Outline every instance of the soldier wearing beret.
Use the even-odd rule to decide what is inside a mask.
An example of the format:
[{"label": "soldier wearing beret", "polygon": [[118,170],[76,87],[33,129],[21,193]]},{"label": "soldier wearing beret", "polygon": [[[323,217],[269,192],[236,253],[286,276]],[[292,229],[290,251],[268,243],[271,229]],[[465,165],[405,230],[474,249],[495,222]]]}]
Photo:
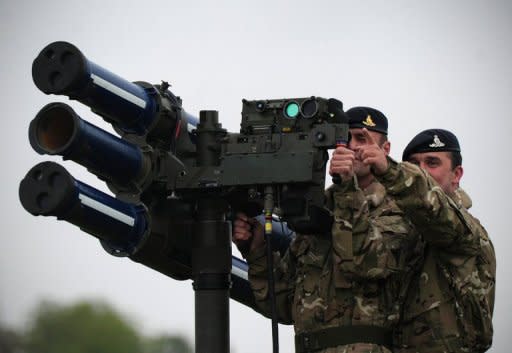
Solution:
[{"label": "soldier wearing beret", "polygon": [[[392,352],[392,332],[398,322],[406,291],[423,251],[419,237],[392,198],[387,195],[385,189],[373,176],[369,166],[362,162],[360,150],[371,141],[377,141],[379,147],[385,154],[389,153],[390,144],[387,138],[387,119],[380,111],[367,107],[357,107],[348,110],[351,139],[347,146],[341,146],[336,149],[330,163],[330,173],[341,175],[342,183],[327,189],[327,205],[332,210],[334,219],[332,230],[329,234],[297,234],[283,258],[275,254],[275,284],[279,319],[283,322],[294,324],[296,335],[296,352]],[[269,312],[266,259],[261,224],[240,214],[234,224],[233,237],[235,242],[252,238],[251,249],[246,258],[249,265],[249,278],[257,303],[265,314]]]},{"label": "soldier wearing beret", "polygon": [[407,296],[404,313],[397,331],[395,352],[407,353],[418,352],[484,352],[491,346],[493,333],[492,320],[496,263],[494,249],[485,229],[467,210],[472,205],[469,198],[458,186],[463,173],[459,142],[453,133],[440,129],[430,129],[419,133],[407,146],[403,153],[404,163],[396,163],[379,150],[377,140],[362,152],[363,162],[372,167],[372,172],[414,224],[426,242],[425,255],[421,270],[416,277]]}]

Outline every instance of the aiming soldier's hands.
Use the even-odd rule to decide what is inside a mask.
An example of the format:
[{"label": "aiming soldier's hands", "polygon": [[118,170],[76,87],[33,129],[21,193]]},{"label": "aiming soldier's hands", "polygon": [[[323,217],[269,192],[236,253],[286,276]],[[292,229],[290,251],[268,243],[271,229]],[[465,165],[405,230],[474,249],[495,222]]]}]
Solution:
[{"label": "aiming soldier's hands", "polygon": [[263,225],[254,218],[250,217],[243,213],[237,213],[236,218],[233,223],[232,240],[239,248],[242,253],[246,250],[251,251],[258,248],[263,246],[264,242],[264,232]]},{"label": "aiming soldier's hands", "polygon": [[354,174],[354,165],[355,153],[351,150],[344,146],[339,146],[334,150],[331,160],[330,158],[329,172],[332,177],[337,174],[341,176],[342,180],[345,181],[351,179]]},{"label": "aiming soldier's hands", "polygon": [[365,127],[362,132],[365,136],[367,143],[366,145],[360,146],[357,149],[356,153],[358,153],[362,162],[367,165],[371,166],[374,174],[384,174],[388,167],[387,155],[385,151],[377,144],[371,135]]}]

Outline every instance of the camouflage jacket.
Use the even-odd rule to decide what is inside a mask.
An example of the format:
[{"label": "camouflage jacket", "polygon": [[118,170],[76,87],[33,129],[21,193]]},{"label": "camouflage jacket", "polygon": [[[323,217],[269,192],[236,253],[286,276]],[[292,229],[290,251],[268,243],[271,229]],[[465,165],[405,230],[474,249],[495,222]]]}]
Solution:
[{"label": "camouflage jacket", "polygon": [[414,280],[407,297],[403,319],[399,328],[397,338],[397,352],[485,352],[492,344],[492,316],[494,303],[496,260],[493,246],[486,232],[477,219],[471,216],[467,210],[470,205],[470,198],[460,190],[450,199],[426,172],[418,167],[409,163],[398,164],[390,159],[390,166],[387,172],[378,178],[386,187],[389,194],[393,196],[399,206],[408,216],[426,241],[425,259],[420,272]]},{"label": "camouflage jacket", "polygon": [[[278,315],[282,322],[294,324],[296,334],[315,331],[332,327],[363,325],[377,326],[391,329],[398,322],[403,300],[414,269],[422,254],[417,235],[393,200],[387,195],[382,184],[375,182],[363,191],[355,187],[354,183],[346,183],[343,187],[333,186],[327,190],[328,207],[333,211],[334,221],[331,235],[297,235],[284,256],[280,258],[278,253],[274,253],[275,279]],[[249,254],[246,258],[249,264],[249,279],[258,304],[264,313],[269,313],[265,250],[260,249]],[[328,348],[325,352],[373,352],[389,352],[384,346],[360,343]]]}]

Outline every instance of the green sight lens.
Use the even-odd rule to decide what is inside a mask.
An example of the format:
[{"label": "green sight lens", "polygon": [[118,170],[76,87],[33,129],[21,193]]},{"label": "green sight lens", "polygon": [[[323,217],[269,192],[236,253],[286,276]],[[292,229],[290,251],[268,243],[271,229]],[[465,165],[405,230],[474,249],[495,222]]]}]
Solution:
[{"label": "green sight lens", "polygon": [[299,105],[295,102],[288,102],[285,108],[285,113],[286,117],[291,118],[295,118],[298,116],[299,112]]}]

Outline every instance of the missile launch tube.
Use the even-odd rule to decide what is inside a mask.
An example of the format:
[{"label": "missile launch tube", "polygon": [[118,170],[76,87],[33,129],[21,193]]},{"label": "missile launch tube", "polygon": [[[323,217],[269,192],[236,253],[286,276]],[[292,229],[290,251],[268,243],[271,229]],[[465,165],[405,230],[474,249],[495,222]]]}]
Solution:
[{"label": "missile launch tube", "polygon": [[78,226],[84,231],[105,242],[118,251],[129,254],[135,252],[149,228],[149,222],[146,209],[141,205],[133,205],[114,198],[73,178],[62,166],[53,162],[42,162],[32,168],[20,183],[19,194],[20,200],[24,208],[33,215],[56,216],[59,220],[63,220]]},{"label": "missile launch tube", "polygon": [[139,147],[105,131],[94,125],[82,119],[67,105],[63,103],[51,103],[42,108],[30,124],[29,131],[29,140],[34,150],[41,154],[60,155],[84,166],[94,173],[121,184],[126,184],[144,177],[151,166],[149,159],[142,153]]},{"label": "missile launch tube", "polygon": [[[127,132],[142,135],[148,130],[159,116],[163,106],[159,106],[163,98],[168,100],[172,105],[181,107],[181,101],[169,91],[160,92],[153,85],[146,83],[132,83],[87,59],[79,49],[70,43],[59,41],[47,45],[39,54],[34,61],[32,67],[32,75],[35,85],[44,93],[48,94],[65,95],[88,106],[94,111]],[[182,118],[187,119],[192,126],[197,126],[197,119],[187,114],[183,114]]]}]

